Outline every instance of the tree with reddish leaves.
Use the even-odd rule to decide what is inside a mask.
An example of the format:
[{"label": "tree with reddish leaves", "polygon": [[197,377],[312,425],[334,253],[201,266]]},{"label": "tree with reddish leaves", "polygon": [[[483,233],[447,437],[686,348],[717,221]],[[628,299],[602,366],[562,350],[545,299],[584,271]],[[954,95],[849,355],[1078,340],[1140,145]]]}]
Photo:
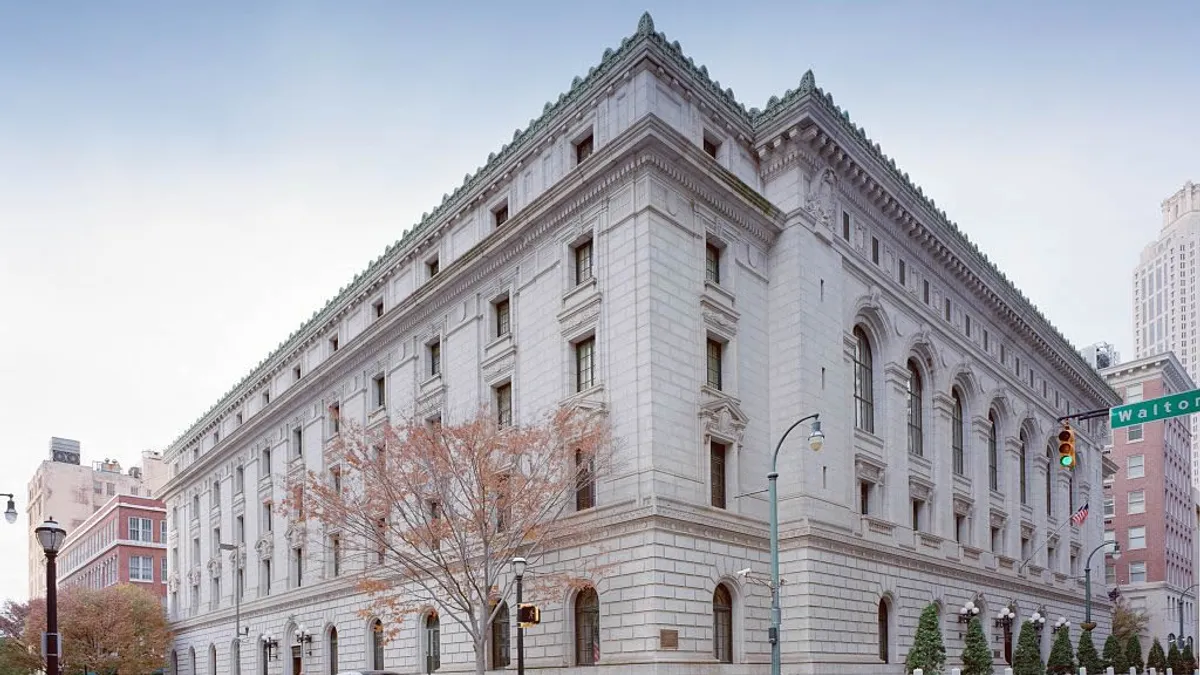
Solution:
[{"label": "tree with reddish leaves", "polygon": [[[59,631],[63,637],[60,666],[66,675],[82,675],[89,672],[102,673],[150,673],[165,667],[167,652],[172,639],[159,595],[130,583],[98,589],[79,586],[59,590],[58,601]],[[46,623],[45,602],[34,602],[31,607],[23,631],[23,644],[37,646],[31,654],[41,668],[40,642]]]},{"label": "tree with reddish leaves", "polygon": [[472,640],[477,674],[485,671],[492,624],[510,587],[513,557],[525,557],[537,575],[527,575],[529,600],[546,589],[585,584],[599,573],[598,556],[581,556],[580,568],[552,570],[537,564],[545,553],[581,538],[589,518],[575,514],[577,505],[591,506],[597,479],[611,469],[612,443],[604,416],[576,408],[555,409],[536,425],[501,425],[485,411],[459,424],[433,424],[419,420],[362,429],[342,422],[340,432],[325,448],[325,470],[291,482],[283,509],[293,521],[292,535],[307,522],[321,529],[300,534],[307,542],[323,541],[326,555],[337,559],[330,565],[355,576],[359,588],[372,599],[363,614],[383,618],[385,639],[395,638],[404,617],[436,610],[440,621],[454,621]]}]

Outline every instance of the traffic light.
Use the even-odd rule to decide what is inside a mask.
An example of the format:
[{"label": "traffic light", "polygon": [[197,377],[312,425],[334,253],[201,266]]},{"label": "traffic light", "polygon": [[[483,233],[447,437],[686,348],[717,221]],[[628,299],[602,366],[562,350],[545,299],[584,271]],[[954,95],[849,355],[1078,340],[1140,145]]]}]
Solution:
[{"label": "traffic light", "polygon": [[540,623],[540,609],[534,604],[523,603],[518,606],[517,619],[520,627],[527,628],[536,625]]},{"label": "traffic light", "polygon": [[1060,459],[1060,465],[1064,468],[1073,470],[1076,465],[1076,433],[1069,424],[1064,424],[1058,435],[1058,447]]}]

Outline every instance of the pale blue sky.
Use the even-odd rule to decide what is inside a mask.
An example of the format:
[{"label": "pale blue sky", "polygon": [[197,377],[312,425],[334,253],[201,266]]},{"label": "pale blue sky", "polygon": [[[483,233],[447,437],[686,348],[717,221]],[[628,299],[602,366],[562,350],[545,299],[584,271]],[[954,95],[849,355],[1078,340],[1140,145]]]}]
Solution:
[{"label": "pale blue sky", "polygon": [[1159,203],[1189,179],[1200,180],[1200,50],[1194,39],[1200,8],[1188,2],[632,2],[206,2],[187,12],[178,2],[0,3],[0,295],[6,319],[0,338],[0,415],[9,467],[0,490],[17,492],[22,518],[17,526],[0,525],[0,545],[13,554],[0,563],[0,597],[25,595],[25,486],[53,434],[81,440],[87,460],[113,456],[131,464],[145,448],[162,449],[305,319],[476,168],[634,28],[643,9],[652,11],[657,26],[750,107],[797,85],[806,69],[1022,289],[1077,346],[1109,339],[1131,356],[1130,273],[1138,251],[1159,230]]}]

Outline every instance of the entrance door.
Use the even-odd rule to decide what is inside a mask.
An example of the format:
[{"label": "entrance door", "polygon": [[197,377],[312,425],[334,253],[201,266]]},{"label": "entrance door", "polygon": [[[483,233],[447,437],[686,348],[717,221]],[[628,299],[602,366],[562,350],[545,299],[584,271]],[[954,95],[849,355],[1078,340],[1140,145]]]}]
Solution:
[{"label": "entrance door", "polygon": [[291,675],[302,675],[302,664],[301,645],[293,645],[291,649],[292,664]]}]

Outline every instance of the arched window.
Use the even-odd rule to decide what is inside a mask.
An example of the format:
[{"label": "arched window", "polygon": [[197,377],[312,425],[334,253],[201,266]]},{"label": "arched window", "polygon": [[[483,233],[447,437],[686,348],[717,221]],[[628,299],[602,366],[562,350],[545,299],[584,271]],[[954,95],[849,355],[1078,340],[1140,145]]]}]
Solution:
[{"label": "arched window", "polygon": [[1056,464],[1054,457],[1056,453],[1056,448],[1052,440],[1047,445],[1046,452],[1047,458],[1046,491],[1046,513],[1049,518],[1053,515],[1053,491],[1054,473],[1053,469]]},{"label": "arched window", "polygon": [[1019,485],[1020,503],[1023,505],[1028,503],[1027,481],[1028,465],[1027,448],[1028,440],[1026,431],[1022,429],[1019,434]]},{"label": "arched window", "polygon": [[190,669],[191,675],[199,675],[199,672],[197,668],[197,659],[195,650],[194,646],[189,648],[189,653]]},{"label": "arched window", "polygon": [[870,433],[874,433],[873,388],[873,361],[871,349],[867,336],[861,328],[856,327],[853,332],[855,343],[853,356],[855,413],[855,423],[857,428]]},{"label": "arched window", "polygon": [[432,673],[440,669],[440,620],[436,612],[430,612],[426,617],[424,622],[425,648],[425,673]]},{"label": "arched window", "polygon": [[733,663],[732,606],[732,596],[725,584],[721,584],[716,587],[713,598],[713,644],[714,656],[720,663]]},{"label": "arched window", "polygon": [[956,475],[965,475],[964,440],[965,436],[964,421],[964,409],[960,393],[957,388],[953,388],[951,393],[952,401],[952,454],[953,470]]},{"label": "arched window", "polygon": [[374,670],[384,670],[384,643],[383,628],[381,620],[377,619],[372,622],[370,629],[370,634],[372,653],[372,662]]},{"label": "arched window", "polygon": [[988,418],[988,441],[989,483],[990,490],[999,490],[999,456],[997,444],[998,432],[996,416],[994,411],[989,411]]},{"label": "arched window", "polygon": [[241,675],[240,650],[240,641],[236,638],[231,644],[230,652],[231,672],[235,675]]},{"label": "arched window", "polygon": [[211,644],[210,643],[208,659],[209,663],[209,675],[216,675],[217,670],[216,666],[217,652],[215,645]]},{"label": "arched window", "polygon": [[881,598],[878,604],[877,617],[878,643],[878,654],[882,663],[890,663],[889,643],[890,639],[889,623],[890,621],[888,604],[886,599]]},{"label": "arched window", "polygon": [[921,456],[923,452],[922,383],[921,376],[914,361],[909,360],[907,365],[908,375],[906,395],[907,406],[908,450],[910,454]]},{"label": "arched window", "polygon": [[490,660],[492,669],[499,669],[507,667],[510,663],[510,623],[509,610],[506,603],[501,603],[495,614],[491,625],[492,631],[490,643]]},{"label": "arched window", "polygon": [[182,675],[179,671],[179,666],[178,651],[172,650],[171,654],[170,675]]},{"label": "arched window", "polygon": [[589,587],[579,592],[576,596],[574,606],[574,617],[575,663],[581,666],[590,666],[598,663],[600,656],[599,603],[597,594],[594,588]]},{"label": "arched window", "polygon": [[328,638],[328,657],[327,662],[329,675],[335,675],[339,672],[338,633],[336,627],[330,627]]}]

